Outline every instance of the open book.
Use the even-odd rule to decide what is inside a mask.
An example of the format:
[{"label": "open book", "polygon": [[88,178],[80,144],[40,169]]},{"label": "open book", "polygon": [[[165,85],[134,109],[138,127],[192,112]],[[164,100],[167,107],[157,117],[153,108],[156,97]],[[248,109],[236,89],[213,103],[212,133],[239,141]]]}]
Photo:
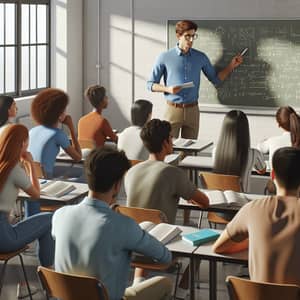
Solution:
[{"label": "open book", "polygon": [[182,231],[180,228],[174,225],[164,223],[156,224],[153,223],[149,221],[145,221],[141,223],[140,222],[139,226],[153,236],[162,243],[166,244],[179,235]]},{"label": "open book", "polygon": [[209,203],[211,206],[215,205],[219,205],[223,206],[224,205],[233,206],[237,206],[239,207],[244,205],[249,202],[249,199],[242,193],[235,192],[231,190],[224,191],[214,190],[202,190],[207,196],[209,199]]},{"label": "open book", "polygon": [[57,197],[57,198],[67,194],[76,189],[75,186],[69,183],[60,181],[48,181],[48,182],[41,184],[41,193],[42,195],[46,195],[52,197]]},{"label": "open book", "polygon": [[180,84],[176,84],[173,86],[179,87],[183,88],[182,89],[194,87],[194,85],[193,81],[189,81],[191,82],[188,82]]},{"label": "open book", "polygon": [[177,138],[174,142],[173,140],[173,145],[177,147],[186,147],[196,142],[192,141],[194,140],[182,138]]}]

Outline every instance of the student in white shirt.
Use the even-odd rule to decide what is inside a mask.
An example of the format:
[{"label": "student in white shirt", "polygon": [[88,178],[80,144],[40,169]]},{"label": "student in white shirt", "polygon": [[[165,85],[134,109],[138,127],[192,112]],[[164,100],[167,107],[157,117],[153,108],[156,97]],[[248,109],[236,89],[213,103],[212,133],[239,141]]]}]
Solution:
[{"label": "student in white shirt", "polygon": [[152,107],[153,107],[152,103],[146,100],[140,99],[133,103],[131,110],[131,116],[132,126],[125,129],[119,134],[118,143],[118,149],[123,150],[126,154],[129,159],[134,160],[148,160],[149,152],[144,145],[140,136],[141,130],[145,123],[151,119],[152,115]]},{"label": "student in white shirt", "polygon": [[288,106],[284,106],[279,108],[276,113],[276,119],[278,126],[284,130],[282,135],[271,137],[263,141],[257,145],[257,149],[266,154],[269,153],[269,157],[270,167],[272,167],[272,160],[273,154],[277,149],[288,146],[292,146],[298,148],[300,147],[300,117],[292,107]]},{"label": "student in white shirt", "polygon": [[250,192],[250,177],[252,169],[255,168],[258,173],[265,173],[266,167],[262,153],[256,149],[250,148],[250,142],[249,125],[247,117],[241,110],[232,110],[227,113],[224,119],[220,136],[213,158],[214,164],[213,169],[215,173],[240,176],[243,190],[245,192]]}]

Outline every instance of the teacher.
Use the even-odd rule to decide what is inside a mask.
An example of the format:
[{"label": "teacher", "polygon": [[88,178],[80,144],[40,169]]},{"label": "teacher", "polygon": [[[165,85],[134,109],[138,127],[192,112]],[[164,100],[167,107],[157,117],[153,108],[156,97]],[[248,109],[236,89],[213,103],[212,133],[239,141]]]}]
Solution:
[{"label": "teacher", "polygon": [[[147,84],[148,89],[153,92],[163,92],[167,102],[167,108],[165,114],[165,119],[171,123],[172,129],[171,133],[173,137],[178,137],[181,128],[181,138],[197,139],[199,128],[199,109],[198,102],[201,70],[209,80],[215,85],[219,84],[228,77],[231,72],[242,63],[243,57],[239,54],[233,57],[229,65],[217,73],[207,56],[202,52],[192,48],[193,42],[198,36],[196,32],[198,27],[194,22],[187,20],[176,22],[176,36],[178,41],[175,47],[159,55],[152,70],[151,76]],[[179,85],[192,81],[194,86],[184,89]],[[163,76],[164,85],[159,83]]]}]

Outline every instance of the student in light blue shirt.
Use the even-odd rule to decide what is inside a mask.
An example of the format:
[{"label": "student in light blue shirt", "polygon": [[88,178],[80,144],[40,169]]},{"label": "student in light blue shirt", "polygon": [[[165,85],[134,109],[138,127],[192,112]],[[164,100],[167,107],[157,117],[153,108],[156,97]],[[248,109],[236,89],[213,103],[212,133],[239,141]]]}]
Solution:
[{"label": "student in light blue shirt", "polygon": [[[199,111],[198,102],[201,70],[209,80],[215,85],[219,84],[228,77],[231,72],[243,62],[242,55],[235,55],[227,67],[217,73],[207,56],[202,52],[192,48],[193,42],[197,37],[197,24],[188,20],[184,20],[176,23],[176,35],[178,42],[176,46],[160,55],[154,65],[153,69],[147,84],[149,90],[155,92],[163,92],[167,101],[167,109],[165,115],[165,119],[171,123],[172,127],[172,136],[178,137],[181,128],[181,137],[195,139],[198,137],[199,123]],[[181,89],[180,84],[193,81],[194,86],[190,88]],[[160,84],[161,78],[163,78],[163,84]]]},{"label": "student in light blue shirt", "polygon": [[87,159],[85,167],[89,189],[89,195],[78,205],[66,206],[56,211],[53,217],[52,228],[52,234],[55,240],[55,267],[57,271],[96,277],[102,281],[106,287],[111,300],[120,300],[124,295],[127,300],[170,299],[172,284],[168,278],[156,277],[149,279],[126,289],[128,279],[132,251],[151,257],[161,263],[170,263],[171,255],[167,248],[157,240],[146,232],[133,220],[117,213],[110,209],[110,205],[115,203],[115,199],[120,189],[122,179],[130,164],[124,152],[104,147],[92,150]]},{"label": "student in light blue shirt", "polygon": [[[75,132],[75,130],[71,116],[66,114],[66,110],[69,100],[68,95],[59,89],[50,88],[42,91],[33,99],[31,106],[31,113],[34,120],[38,125],[32,128],[29,132],[29,150],[32,154],[34,161],[40,162],[44,172],[47,178],[59,177],[67,172],[66,168],[55,169],[55,165],[56,157],[60,151],[60,147],[75,161],[81,161],[81,150]],[[39,202],[25,202],[25,212],[26,216],[30,216],[39,212]],[[65,124],[69,130],[72,143],[71,144],[67,135],[62,129],[58,128],[59,124]],[[78,178],[81,174],[83,170],[79,170]]]}]

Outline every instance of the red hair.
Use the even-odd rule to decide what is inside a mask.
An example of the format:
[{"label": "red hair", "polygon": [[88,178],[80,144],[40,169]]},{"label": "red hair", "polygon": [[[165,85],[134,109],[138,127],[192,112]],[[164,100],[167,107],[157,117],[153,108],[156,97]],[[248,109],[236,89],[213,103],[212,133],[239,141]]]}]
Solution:
[{"label": "red hair", "polygon": [[20,160],[21,152],[23,144],[28,138],[28,129],[24,125],[18,124],[8,125],[3,131],[0,136],[0,191],[1,191],[11,171],[17,164]]}]

